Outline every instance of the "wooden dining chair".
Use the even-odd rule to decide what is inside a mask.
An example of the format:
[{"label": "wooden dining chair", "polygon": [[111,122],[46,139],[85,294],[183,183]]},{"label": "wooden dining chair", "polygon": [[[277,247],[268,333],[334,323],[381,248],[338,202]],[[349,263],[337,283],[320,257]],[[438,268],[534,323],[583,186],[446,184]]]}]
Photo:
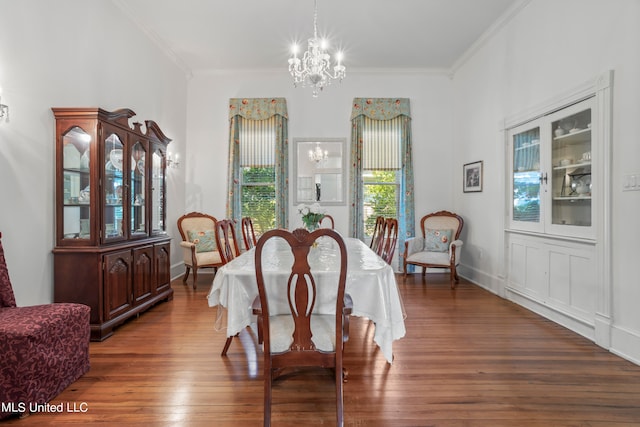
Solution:
[{"label": "wooden dining chair", "polygon": [[254,230],[252,218],[250,217],[243,217],[241,221],[241,225],[245,249],[248,250],[256,246],[257,241]]},{"label": "wooden dining chair", "polygon": [[323,223],[324,224],[329,225],[331,226],[328,228],[335,229],[335,224],[334,220],[332,216],[327,214],[324,214],[320,220],[318,222],[319,227],[324,227]]},{"label": "wooden dining chair", "polygon": [[[264,358],[264,426],[270,426],[271,420],[272,386],[274,380],[284,373],[299,367],[317,367],[334,369],[336,393],[336,417],[338,426],[343,426],[343,384],[345,372],[343,368],[343,347],[348,337],[348,319],[352,306],[351,299],[345,292],[347,269],[347,253],[344,241],[336,230],[321,228],[310,233],[306,230],[298,229],[291,232],[283,229],[267,230],[256,244],[255,265],[259,299],[253,310],[262,323],[263,350]],[[266,282],[263,270],[263,249],[274,238],[288,244],[294,257],[290,274],[286,280]],[[321,236],[335,240],[340,256],[339,277],[325,275],[321,285],[309,264],[309,260],[314,242]],[[330,287],[337,290],[329,314],[321,313],[315,305],[320,299],[318,294]],[[279,306],[280,312],[275,311]]]},{"label": "wooden dining chair", "polygon": [[221,261],[223,265],[226,264],[232,260],[240,253],[235,232],[235,221],[228,219],[218,220],[215,226],[215,235],[217,248],[220,253]]},{"label": "wooden dining chair", "polygon": [[373,251],[379,254],[380,247],[382,244],[382,240],[384,237],[384,229],[386,224],[384,216],[377,216],[376,221],[374,229],[371,240],[370,247]]},{"label": "wooden dining chair", "polygon": [[386,218],[385,221],[383,237],[379,249],[378,254],[390,265],[391,265],[395,251],[396,246],[398,237],[398,223],[397,219],[393,218]]},{"label": "wooden dining chair", "polygon": [[[218,220],[215,227],[216,244],[222,260],[223,265],[226,264],[232,260],[240,253],[237,242],[235,231],[235,221],[228,219]],[[226,341],[220,356],[226,356],[228,350],[233,339],[233,336],[229,336]]]}]

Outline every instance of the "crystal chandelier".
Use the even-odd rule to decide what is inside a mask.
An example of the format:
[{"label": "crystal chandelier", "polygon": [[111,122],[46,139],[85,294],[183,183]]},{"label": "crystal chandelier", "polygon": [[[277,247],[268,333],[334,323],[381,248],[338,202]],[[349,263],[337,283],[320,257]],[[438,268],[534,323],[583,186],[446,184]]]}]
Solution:
[{"label": "crystal chandelier", "polygon": [[310,161],[318,163],[326,161],[328,157],[328,151],[326,150],[323,151],[320,147],[319,143],[316,143],[316,145],[315,149],[311,150],[309,150],[309,159]]},{"label": "crystal chandelier", "polygon": [[345,66],[341,64],[342,56],[342,51],[336,54],[336,64],[333,68],[332,74],[330,55],[326,52],[327,46],[326,41],[318,38],[317,33],[317,0],[314,0],[314,33],[313,38],[308,39],[308,50],[303,54],[302,59],[297,57],[297,45],[293,45],[293,57],[288,60],[289,70],[294,79],[294,86],[302,85],[302,87],[311,86],[313,97],[317,97],[319,92],[326,86],[330,84],[332,80],[337,79],[342,80],[345,76]]}]

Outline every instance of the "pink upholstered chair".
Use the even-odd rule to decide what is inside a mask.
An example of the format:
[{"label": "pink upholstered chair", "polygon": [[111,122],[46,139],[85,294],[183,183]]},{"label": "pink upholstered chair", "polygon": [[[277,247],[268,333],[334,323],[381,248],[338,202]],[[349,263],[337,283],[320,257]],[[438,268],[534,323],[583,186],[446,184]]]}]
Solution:
[{"label": "pink upholstered chair", "polygon": [[10,280],[3,247],[0,239],[0,402],[4,403],[0,411],[0,419],[15,415],[24,415],[17,404],[13,410],[7,410],[5,403],[25,403],[27,412],[31,403],[43,404],[48,402],[89,370],[90,308],[86,305],[70,303],[58,303],[21,307],[17,307],[15,298]]}]

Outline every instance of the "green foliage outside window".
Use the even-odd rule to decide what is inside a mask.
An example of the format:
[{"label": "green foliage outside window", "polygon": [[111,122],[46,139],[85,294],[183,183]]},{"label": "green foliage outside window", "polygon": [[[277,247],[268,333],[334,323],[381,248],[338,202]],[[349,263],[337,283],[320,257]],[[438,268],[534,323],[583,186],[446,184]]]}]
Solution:
[{"label": "green foliage outside window", "polygon": [[374,171],[364,171],[363,175],[364,189],[364,230],[366,236],[371,236],[374,230],[376,218],[380,216],[397,218],[398,206],[398,177],[399,171],[391,170],[376,170]]},{"label": "green foliage outside window", "polygon": [[255,231],[257,235],[261,234],[268,230],[275,228],[275,211],[276,207],[275,196],[275,167],[243,167],[242,172],[242,184],[241,201],[242,217],[248,216],[252,218]]}]

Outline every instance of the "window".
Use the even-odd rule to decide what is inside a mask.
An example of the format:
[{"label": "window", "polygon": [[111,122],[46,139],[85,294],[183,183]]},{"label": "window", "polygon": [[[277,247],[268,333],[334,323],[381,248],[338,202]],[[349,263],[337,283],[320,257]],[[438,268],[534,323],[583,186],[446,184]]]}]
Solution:
[{"label": "window", "polygon": [[398,218],[399,192],[399,177],[400,173],[396,171],[372,170],[363,171],[364,197],[363,203],[364,205],[364,231],[367,238],[372,236],[376,221],[377,216]]},{"label": "window", "polygon": [[275,178],[275,120],[272,116],[270,119],[257,121],[253,120],[242,120],[240,124],[239,139],[241,178],[240,186],[241,190],[241,208],[240,217],[252,217],[256,234],[261,234],[265,231],[275,228],[276,207],[275,198],[276,189]]},{"label": "window", "polygon": [[401,116],[390,120],[374,120],[365,117],[363,129],[362,169],[364,234],[367,239],[372,236],[377,216],[398,218],[400,199],[399,201],[402,165],[400,159],[400,145],[402,130]]},{"label": "window", "polygon": [[[410,100],[406,98],[354,98],[351,117],[352,125],[351,139],[349,196],[351,203],[349,215],[349,234],[364,241],[368,241],[372,234],[376,218],[380,216],[396,218],[398,222],[398,237],[397,248],[403,248],[405,238],[415,235],[414,193],[412,159]],[[395,259],[397,260],[400,250],[396,250]]]},{"label": "window", "polygon": [[270,229],[287,226],[286,208],[288,204],[288,166],[286,101],[281,98],[235,98],[230,100],[230,133],[229,137],[230,161],[228,184],[229,195],[227,206],[227,217],[233,219],[239,224],[242,217],[251,217],[256,233],[261,234]]}]

